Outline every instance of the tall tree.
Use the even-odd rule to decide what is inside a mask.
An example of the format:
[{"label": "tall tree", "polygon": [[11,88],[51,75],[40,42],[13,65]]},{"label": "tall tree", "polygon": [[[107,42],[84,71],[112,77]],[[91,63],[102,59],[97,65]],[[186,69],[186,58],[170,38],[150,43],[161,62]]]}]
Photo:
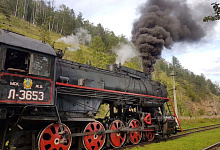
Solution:
[{"label": "tall tree", "polygon": [[73,33],[74,29],[76,29],[75,22],[75,14],[73,10],[74,9],[68,9],[70,8],[65,5],[61,5],[58,11],[58,16],[61,16],[59,17],[63,19],[58,21],[60,22],[59,23],[61,27],[60,28],[60,33],[63,35],[69,35]]},{"label": "tall tree", "polygon": [[7,19],[10,20],[10,13],[7,9],[7,7],[5,3],[1,2],[0,5],[0,13],[1,13],[5,16],[6,16]]},{"label": "tall tree", "polygon": [[104,58],[105,45],[100,36],[95,36],[92,40],[91,44],[90,42],[90,47],[92,54],[94,62],[92,62],[92,65],[98,67],[102,68],[101,67],[103,58]]},{"label": "tall tree", "polygon": [[78,16],[77,14],[76,23],[76,28],[84,27],[83,26],[84,20],[83,16],[81,12],[79,12]]},{"label": "tall tree", "polygon": [[18,4],[19,0],[16,0],[15,12],[14,16],[17,16]]},{"label": "tall tree", "polygon": [[51,44],[51,40],[50,33],[47,28],[46,25],[41,25],[39,29],[40,35],[40,39],[41,41],[46,43]]},{"label": "tall tree", "polygon": [[213,5],[214,14],[216,15],[212,16],[208,16],[204,17],[203,21],[206,22],[211,21],[220,20],[220,10],[219,3],[215,2],[215,3],[210,4]]},{"label": "tall tree", "polygon": [[119,43],[119,38],[116,36],[115,35],[113,31],[110,31],[106,29],[104,33],[103,41],[105,44],[105,48],[106,46],[105,51],[105,52],[110,53],[112,53],[112,48],[118,45]]},{"label": "tall tree", "polygon": [[90,44],[90,48],[95,51],[98,52],[104,52],[105,50],[105,45],[100,36],[95,36],[92,40],[92,42]]}]

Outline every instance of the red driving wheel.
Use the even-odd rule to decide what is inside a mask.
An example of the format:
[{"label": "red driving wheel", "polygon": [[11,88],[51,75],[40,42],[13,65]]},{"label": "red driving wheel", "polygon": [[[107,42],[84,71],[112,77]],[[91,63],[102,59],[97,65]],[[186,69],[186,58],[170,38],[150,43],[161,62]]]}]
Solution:
[{"label": "red driving wheel", "polygon": [[[133,144],[136,144],[140,142],[142,136],[142,132],[140,131],[136,131],[132,132],[129,132],[129,136],[130,140]],[[136,119],[134,119],[130,121],[129,124],[129,128],[136,128],[141,126],[140,122]]]},{"label": "red driving wheel", "polygon": [[146,130],[145,135],[148,141],[152,141],[153,140],[155,136],[155,132],[153,131],[147,131]]},{"label": "red driving wheel", "polygon": [[[110,136],[110,142],[112,146],[116,148],[121,147],[124,143],[126,139],[126,133],[122,132],[118,132],[116,133],[111,133]],[[122,121],[118,120],[116,120],[112,122],[109,128],[110,130],[114,130],[125,126]]]},{"label": "red driving wheel", "polygon": [[[106,138],[105,134],[100,135],[98,134],[93,134],[91,135],[87,135],[83,137],[83,141],[84,147],[88,150],[100,150],[103,146],[105,142],[105,138]],[[95,122],[91,122],[85,127],[84,132],[95,132],[99,130],[105,130],[103,125],[100,122],[96,121]]]},{"label": "red driving wheel", "polygon": [[[62,134],[60,134],[61,130],[60,129],[59,124],[53,124],[53,123],[49,125],[41,132],[40,132],[38,140],[38,149],[41,150],[69,150],[69,147],[70,149],[72,139],[70,138],[66,139],[66,142],[62,143],[61,144],[62,138]],[[71,134],[71,132],[69,128],[64,124],[62,124],[63,131],[67,133]]]}]

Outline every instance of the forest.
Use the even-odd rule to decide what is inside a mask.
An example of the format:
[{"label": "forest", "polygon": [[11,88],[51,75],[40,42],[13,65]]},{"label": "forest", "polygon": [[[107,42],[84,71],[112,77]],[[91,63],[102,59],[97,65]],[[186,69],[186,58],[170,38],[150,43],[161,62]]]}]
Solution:
[{"label": "forest", "polygon": [[[26,36],[43,41],[53,46],[54,42],[63,37],[74,36],[78,35],[78,31],[82,29],[87,31],[83,33],[90,35],[90,40],[85,41],[81,35],[79,39],[79,45],[77,49],[73,51],[69,50],[65,50],[64,58],[70,60],[85,64],[90,62],[93,66],[106,69],[105,68],[107,64],[115,63],[118,56],[117,50],[119,50],[125,44],[132,46],[132,44],[124,35],[116,36],[113,31],[105,28],[100,24],[95,25],[84,18],[82,13],[76,14],[73,9],[71,9],[65,5],[61,5],[57,8],[54,3],[54,0],[0,0],[0,28],[4,29],[8,29],[14,32],[17,32]],[[175,70],[176,87],[179,112],[180,114],[188,116],[197,115],[212,114],[214,113],[202,107],[195,110],[191,105],[192,103],[196,103],[200,104],[207,100],[215,101],[220,104],[220,88],[218,83],[214,83],[209,79],[207,79],[203,74],[197,75],[191,71],[182,67],[178,59],[175,56],[173,59],[174,63],[170,63],[163,59],[157,60],[157,62],[154,66],[155,70],[152,74],[152,79],[166,85],[170,96],[172,99],[172,80],[171,73],[174,68]],[[135,57],[122,64],[126,66],[138,70],[142,70],[141,65],[141,60],[139,57]],[[60,42],[55,43],[55,48],[64,49],[67,47],[71,47],[71,44]]]},{"label": "forest", "polygon": [[0,12],[6,16],[9,21],[12,15],[24,20],[34,25],[42,27],[50,32],[52,31],[60,34],[65,36],[66,35],[76,34],[77,29],[82,28],[87,30],[94,39],[95,36],[99,36],[105,44],[104,52],[110,51],[112,47],[117,45],[120,42],[128,42],[124,35],[116,36],[113,32],[106,29],[100,24],[95,25],[89,22],[89,20],[85,20],[82,13],[75,14],[74,10],[70,8],[63,4],[56,8],[54,4],[55,2],[54,0],[50,1],[36,0],[2,0],[0,4]]}]

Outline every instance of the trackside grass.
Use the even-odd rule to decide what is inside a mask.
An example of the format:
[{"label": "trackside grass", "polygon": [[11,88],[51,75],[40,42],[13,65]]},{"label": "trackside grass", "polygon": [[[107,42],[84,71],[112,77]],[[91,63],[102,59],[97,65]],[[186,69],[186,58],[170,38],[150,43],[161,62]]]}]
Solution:
[{"label": "trackside grass", "polygon": [[[207,131],[199,133],[194,133],[191,135],[174,140],[166,141],[167,142],[154,143],[147,145],[143,147],[139,147],[131,149],[132,150],[201,150],[218,142],[220,142],[220,128],[216,129],[214,129]],[[220,122],[220,118],[218,117],[214,118],[208,117],[210,118],[198,118],[184,119],[180,119],[180,123],[183,129],[195,128],[196,127],[206,126],[214,124],[219,124]]]},{"label": "trackside grass", "polygon": [[220,116],[214,118],[210,117],[200,118],[195,118],[185,119],[181,118],[179,119],[180,123],[181,126],[183,130],[186,129],[198,127],[211,125],[214,124],[220,124]]}]

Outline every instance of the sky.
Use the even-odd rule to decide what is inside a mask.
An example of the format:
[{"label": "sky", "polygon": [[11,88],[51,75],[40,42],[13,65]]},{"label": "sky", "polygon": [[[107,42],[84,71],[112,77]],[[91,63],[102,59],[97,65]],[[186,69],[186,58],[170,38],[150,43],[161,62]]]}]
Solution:
[{"label": "sky", "polygon": [[[96,25],[96,24],[101,23],[103,27],[112,31],[117,35],[123,34],[129,39],[131,39],[131,32],[133,23],[140,15],[137,8],[138,8],[146,2],[146,0],[64,0],[55,0],[55,4],[57,7],[62,4],[64,4],[75,11],[76,15],[80,12],[82,13],[85,20],[88,20]],[[164,49],[162,52],[162,58],[170,62],[171,62],[173,56],[177,57],[183,67],[193,72],[198,75],[205,74],[206,79],[210,79],[214,82],[220,84],[220,21],[216,21],[216,25],[211,28],[209,34],[205,37],[199,42],[193,43],[175,43],[171,49]],[[196,5],[198,1],[204,1],[204,4],[209,5],[213,2],[216,2],[213,0],[189,0],[188,2],[191,6]],[[200,9],[197,7],[198,11],[202,16],[204,11],[205,16],[207,16],[206,11]]]},{"label": "sky", "polygon": [[82,13],[85,20],[87,20],[87,19],[95,25],[99,23],[100,23],[106,28],[112,31],[117,35],[122,35],[120,34],[126,35],[127,39],[131,37],[131,34],[132,24],[135,18],[137,18],[138,14],[136,10],[137,6],[145,2],[147,0],[64,0],[66,1],[60,0],[55,0],[55,5],[57,6],[63,4],[64,4],[75,11],[78,16],[79,11],[80,12]]}]

